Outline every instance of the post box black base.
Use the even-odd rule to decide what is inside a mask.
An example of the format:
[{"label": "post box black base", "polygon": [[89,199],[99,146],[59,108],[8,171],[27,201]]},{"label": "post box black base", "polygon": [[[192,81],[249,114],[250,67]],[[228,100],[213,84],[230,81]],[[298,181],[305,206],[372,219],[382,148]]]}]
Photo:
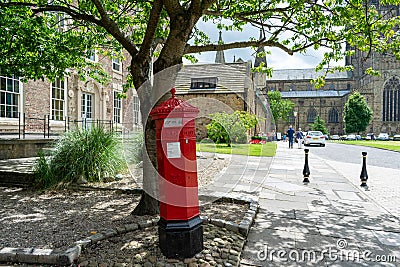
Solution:
[{"label": "post box black base", "polygon": [[186,221],[168,221],[162,218],[158,221],[159,246],[164,256],[168,258],[174,258],[178,259],[191,258],[203,250],[203,232],[202,221],[199,216],[193,218]]}]

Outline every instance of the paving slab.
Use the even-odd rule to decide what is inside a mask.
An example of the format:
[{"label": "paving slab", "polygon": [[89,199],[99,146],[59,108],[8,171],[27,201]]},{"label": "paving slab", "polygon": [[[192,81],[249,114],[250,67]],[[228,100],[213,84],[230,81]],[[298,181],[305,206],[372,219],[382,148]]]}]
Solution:
[{"label": "paving slab", "polygon": [[[368,248],[378,255],[396,255],[394,248],[398,249],[400,245],[400,225],[398,220],[370,198],[359,186],[359,170],[357,170],[356,182],[350,182],[349,178],[336,170],[337,164],[329,164],[317,157],[310,159],[311,170],[310,181],[308,185],[301,184],[303,163],[297,160],[305,153],[301,150],[289,150],[282,144],[278,143],[277,153],[272,162],[269,173],[258,196],[260,207],[254,224],[249,233],[248,240],[243,252],[241,264],[245,266],[370,266],[397,266],[390,262],[379,263],[366,259],[356,258]],[[271,260],[267,259],[260,260],[260,249],[283,250],[287,252],[294,250],[296,254],[302,251],[320,251],[324,249],[337,249],[337,255],[339,259],[326,258],[318,262],[312,262],[288,261],[280,259]],[[337,247],[343,243],[345,247]],[[293,234],[295,241],[293,248]]]}]

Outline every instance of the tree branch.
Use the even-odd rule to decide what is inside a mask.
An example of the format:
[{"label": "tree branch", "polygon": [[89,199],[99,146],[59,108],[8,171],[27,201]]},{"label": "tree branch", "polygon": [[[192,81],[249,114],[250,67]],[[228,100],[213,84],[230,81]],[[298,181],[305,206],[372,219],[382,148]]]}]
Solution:
[{"label": "tree branch", "polygon": [[103,23],[102,27],[109,33],[127,50],[130,55],[134,55],[138,53],[138,51],[134,44],[122,33],[116,22],[109,18],[103,6],[99,0],[90,0],[93,2],[101,16],[101,20]]},{"label": "tree branch", "polygon": [[195,46],[187,45],[184,51],[184,54],[198,53],[202,52],[215,51],[219,51],[237,48],[244,48],[253,46],[254,47],[264,46],[271,47],[275,47],[279,48],[284,51],[290,55],[293,55],[294,51],[278,42],[271,40],[268,40],[264,41],[246,41],[229,43],[221,44],[214,44],[199,46]]},{"label": "tree branch", "polygon": [[181,14],[185,12],[185,11],[181,5],[180,6],[179,0],[165,0],[163,1],[167,12],[172,20],[177,14]]},{"label": "tree branch", "polygon": [[39,6],[35,4],[29,3],[18,2],[0,3],[0,7],[16,7],[20,6],[23,7],[27,7],[31,9],[34,15],[45,12],[62,12],[67,14],[75,20],[84,21],[92,23],[98,26],[103,28],[110,34],[132,55],[137,54],[138,51],[136,47],[121,31],[115,21],[111,20],[106,13],[106,12],[101,4],[98,0],[92,0],[99,12],[102,19],[97,19],[95,16],[77,12],[74,6],[65,6],[53,5]]},{"label": "tree branch", "polygon": [[146,31],[140,50],[138,57],[139,60],[142,60],[150,55],[150,50],[153,44],[153,41],[163,7],[162,0],[155,0],[153,3],[153,7],[151,10],[147,28]]},{"label": "tree branch", "polygon": [[[283,13],[291,9],[290,8],[288,5],[288,7],[279,8],[275,8],[260,10],[258,11],[246,12],[235,13],[230,17],[235,18],[241,18],[245,17],[250,16],[262,15],[268,13]],[[223,14],[223,12],[219,11],[209,10],[205,10],[204,13],[205,15],[216,16],[222,16]]]}]

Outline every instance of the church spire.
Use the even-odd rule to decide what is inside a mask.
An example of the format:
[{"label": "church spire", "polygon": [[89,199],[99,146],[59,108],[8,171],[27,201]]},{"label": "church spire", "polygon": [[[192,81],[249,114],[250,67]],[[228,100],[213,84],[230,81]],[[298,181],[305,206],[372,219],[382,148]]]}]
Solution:
[{"label": "church spire", "polygon": [[[255,62],[254,66],[257,67],[259,67],[261,63],[264,63],[264,67],[267,67],[267,63],[265,53],[264,46],[260,46],[257,48]],[[263,40],[264,38],[262,29],[260,29],[260,35],[259,40]],[[263,54],[262,55],[260,58],[259,54]]]},{"label": "church spire", "polygon": [[[225,64],[226,63],[225,60],[224,51],[220,50],[221,51],[217,51],[215,59],[215,63]],[[220,30],[219,35],[218,45],[219,44],[223,44],[222,37],[222,33]]]}]

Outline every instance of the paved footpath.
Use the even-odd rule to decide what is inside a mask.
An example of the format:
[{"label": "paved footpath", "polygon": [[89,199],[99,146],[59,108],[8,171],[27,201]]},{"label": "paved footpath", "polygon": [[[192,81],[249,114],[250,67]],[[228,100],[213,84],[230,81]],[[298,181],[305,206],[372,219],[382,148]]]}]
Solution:
[{"label": "paved footpath", "polygon": [[[287,149],[287,143],[279,142],[276,156],[273,158],[268,172],[257,189],[260,207],[254,224],[249,233],[248,240],[242,255],[241,266],[400,266],[400,220],[372,198],[372,190],[367,192],[359,187],[359,178],[361,167],[342,165],[339,171],[334,162],[326,162],[320,158],[309,155],[310,181],[308,185],[303,184],[304,149]],[[396,195],[396,199],[392,199],[392,205],[399,203],[400,195]],[[389,174],[391,170],[379,170],[384,173]]]}]

